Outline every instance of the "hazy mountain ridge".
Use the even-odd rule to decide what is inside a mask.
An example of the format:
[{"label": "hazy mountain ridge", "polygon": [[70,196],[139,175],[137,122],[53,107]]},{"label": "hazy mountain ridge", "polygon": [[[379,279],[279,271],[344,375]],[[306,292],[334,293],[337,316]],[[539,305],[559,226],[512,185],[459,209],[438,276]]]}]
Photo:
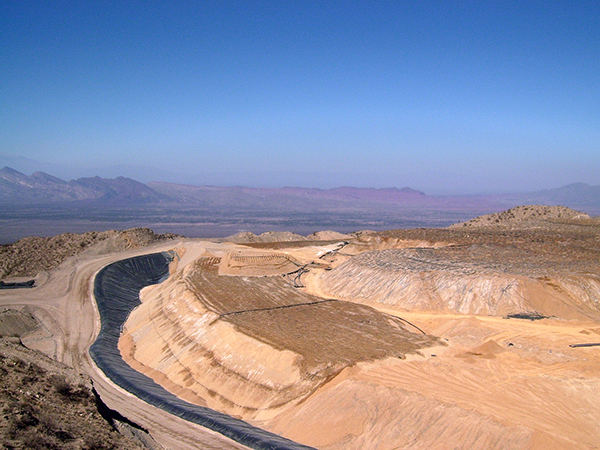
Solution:
[{"label": "hazy mountain ridge", "polygon": [[344,187],[326,190],[311,188],[290,187],[276,188],[256,188],[237,186],[232,187],[210,186],[199,186],[160,182],[151,182],[147,185],[157,192],[183,203],[208,207],[213,206],[228,206],[294,210],[306,208],[318,209],[337,208],[345,206],[350,208],[371,206],[375,203],[384,203],[409,204],[426,202],[433,200],[422,192],[406,187],[401,189],[393,188],[366,188]]},{"label": "hazy mountain ridge", "polygon": [[24,202],[27,203],[33,203],[65,201],[88,199],[97,197],[93,191],[85,187],[70,183],[43,172],[36,172],[32,175],[28,176],[8,167],[4,167],[0,172],[0,201],[7,204]]},{"label": "hazy mountain ridge", "polygon": [[97,199],[106,202],[122,205],[154,204],[173,201],[173,199],[157,192],[148,186],[144,184],[129,178],[121,177],[113,179],[106,179],[97,177],[91,178],[81,178],[72,182],[75,185],[84,187],[101,194]]},{"label": "hazy mountain ridge", "polygon": [[181,206],[220,209],[234,208],[241,210],[253,209],[279,211],[328,210],[384,210],[389,208],[432,209],[443,211],[473,211],[480,214],[524,204],[563,205],[595,215],[600,214],[600,186],[591,186],[584,183],[576,183],[558,188],[527,193],[467,196],[430,196],[421,191],[410,188],[359,188],[346,186],[332,189],[324,189],[293,187],[269,188],[201,186],[161,182],[142,183],[130,178],[121,177],[110,179],[98,177],[81,178],[68,182],[47,173],[39,171],[29,176],[5,166],[0,172],[0,204],[8,205],[23,204],[38,204],[80,202],[81,206],[130,207],[163,206]]},{"label": "hazy mountain ridge", "polygon": [[67,182],[44,172],[36,172],[28,176],[8,167],[4,167],[0,172],[0,202],[7,204],[22,203],[32,204],[50,202],[93,201],[101,203],[117,204],[123,206],[164,202],[172,199],[156,192],[145,184],[123,177],[119,177],[115,179],[106,179],[98,177],[86,178],[81,178]]},{"label": "hazy mountain ridge", "polygon": [[547,189],[530,194],[532,201],[538,200],[540,202],[553,202],[557,204],[573,206],[578,206],[586,208],[591,207],[600,208],[600,186],[591,186],[584,183],[574,183],[559,188],[551,189]]}]

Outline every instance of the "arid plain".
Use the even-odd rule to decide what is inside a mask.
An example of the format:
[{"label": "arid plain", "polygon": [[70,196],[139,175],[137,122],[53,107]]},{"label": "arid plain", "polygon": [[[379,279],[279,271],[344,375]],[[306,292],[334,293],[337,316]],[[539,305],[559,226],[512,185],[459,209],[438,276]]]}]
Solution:
[{"label": "arid plain", "polygon": [[297,442],[320,449],[478,448],[513,449],[598,449],[600,412],[600,347],[578,345],[600,343],[600,221],[562,207],[525,206],[442,229],[413,229],[347,234],[324,232],[305,237],[288,233],[242,234],[223,240],[193,240],[170,236],[153,239],[140,237],[140,232],[111,235],[63,261],[58,267],[39,272],[33,289],[0,290],[1,307],[27,311],[41,325],[18,336],[25,346],[44,353],[89,376],[106,405],[146,429],[163,448],[246,448],[227,438],[152,407],[114,385],[93,363],[87,351],[101,328],[93,294],[94,276],[105,265],[132,256],[167,250],[174,255],[168,280],[141,291],[142,304],[129,315],[118,344],[125,361],[183,399],[220,411]]}]

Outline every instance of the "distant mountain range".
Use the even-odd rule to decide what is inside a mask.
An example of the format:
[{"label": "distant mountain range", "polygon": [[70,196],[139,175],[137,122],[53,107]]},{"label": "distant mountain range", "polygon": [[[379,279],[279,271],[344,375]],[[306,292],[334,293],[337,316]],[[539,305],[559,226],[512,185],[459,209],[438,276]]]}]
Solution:
[{"label": "distant mountain range", "polygon": [[66,181],[43,172],[36,172],[29,176],[5,166],[0,172],[0,205],[75,205],[82,208],[102,208],[177,207],[196,207],[214,210],[231,209],[241,210],[252,209],[280,211],[326,211],[331,209],[350,211],[355,210],[418,209],[477,211],[490,211],[525,204],[562,205],[594,215],[600,215],[600,187],[577,183],[558,188],[520,194],[435,197],[409,187],[384,189],[345,187],[332,189],[296,188],[292,187],[268,188],[198,186],[160,182],[142,183],[129,178],[120,177],[113,179],[94,177]]},{"label": "distant mountain range", "polygon": [[28,176],[8,167],[4,167],[0,172],[0,203],[7,204],[40,204],[74,202],[83,202],[119,206],[134,206],[159,203],[172,200],[144,184],[128,178],[105,179],[98,177],[77,179],[68,182],[43,172],[36,172]]},{"label": "distant mountain range", "polygon": [[113,179],[95,177],[66,181],[43,172],[36,172],[29,176],[5,166],[0,172],[0,204],[25,204],[29,205],[54,203],[61,204],[76,202],[83,205],[131,207],[155,205],[178,205],[212,207],[271,207],[277,204],[284,209],[313,206],[317,203],[326,206],[332,203],[346,203],[350,206],[357,203],[421,203],[428,198],[424,193],[410,188],[390,188],[382,189],[343,187],[327,190],[304,188],[259,188],[237,187],[197,186],[160,182],[142,183],[129,178],[120,177]]}]

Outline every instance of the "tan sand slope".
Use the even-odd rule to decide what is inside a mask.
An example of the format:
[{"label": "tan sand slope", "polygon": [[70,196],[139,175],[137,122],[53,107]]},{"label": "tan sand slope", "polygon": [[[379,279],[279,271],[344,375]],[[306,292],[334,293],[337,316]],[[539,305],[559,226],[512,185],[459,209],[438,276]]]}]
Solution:
[{"label": "tan sand slope", "polygon": [[586,339],[590,331],[599,339],[600,327],[587,328],[584,324],[568,324],[548,320],[540,322],[497,319],[481,320],[440,315],[435,317],[410,315],[409,319],[420,326],[448,339],[448,347],[434,357],[402,361],[390,360],[359,365],[346,371],[294,410],[280,415],[269,424],[275,432],[286,433],[290,437],[325,450],[372,448],[380,449],[407,448],[562,449],[594,449],[600,437],[597,421],[600,417],[597,407],[600,397],[600,380],[596,372],[600,359],[597,350],[569,349],[569,343]]},{"label": "tan sand slope", "polygon": [[[203,256],[177,271],[162,285],[145,289],[142,305],[133,312],[125,325],[120,347],[127,360],[177,394],[191,401],[248,419],[269,418],[275,411],[301,401],[342,370],[361,361],[370,361],[392,356],[399,357],[435,343],[437,339],[408,331],[402,321],[368,307],[348,302],[332,301],[312,296],[297,289],[282,275],[264,278],[220,275],[220,266],[227,264],[229,268],[233,258],[228,254],[224,258]],[[265,274],[273,274],[273,259],[250,256],[245,259],[236,254],[236,264],[247,261],[255,275],[261,262],[265,264]],[[282,258],[275,254],[273,258],[277,261]]]}]

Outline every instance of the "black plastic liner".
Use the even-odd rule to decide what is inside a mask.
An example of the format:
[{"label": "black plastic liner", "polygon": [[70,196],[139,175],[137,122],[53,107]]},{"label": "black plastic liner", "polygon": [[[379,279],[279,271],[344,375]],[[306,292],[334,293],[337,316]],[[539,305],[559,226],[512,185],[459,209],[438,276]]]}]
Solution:
[{"label": "black plastic liner", "polygon": [[116,384],[146,402],[184,419],[215,431],[241,444],[257,450],[288,450],[313,449],[253,426],[245,422],[216,411],[189,403],[180,399],[156,383],[150,378],[132,368],[122,359],[118,346],[118,342],[122,326],[132,310],[140,304],[139,293],[143,287],[162,282],[167,278],[172,257],[169,253],[157,253],[118,261],[103,268],[95,278],[94,292],[101,319],[101,332],[90,348],[90,355],[98,367]]},{"label": "black plastic liner", "polygon": [[0,289],[9,289],[26,288],[30,288],[34,287],[35,283],[35,280],[28,280],[30,281],[20,282],[8,282],[0,281]]}]

